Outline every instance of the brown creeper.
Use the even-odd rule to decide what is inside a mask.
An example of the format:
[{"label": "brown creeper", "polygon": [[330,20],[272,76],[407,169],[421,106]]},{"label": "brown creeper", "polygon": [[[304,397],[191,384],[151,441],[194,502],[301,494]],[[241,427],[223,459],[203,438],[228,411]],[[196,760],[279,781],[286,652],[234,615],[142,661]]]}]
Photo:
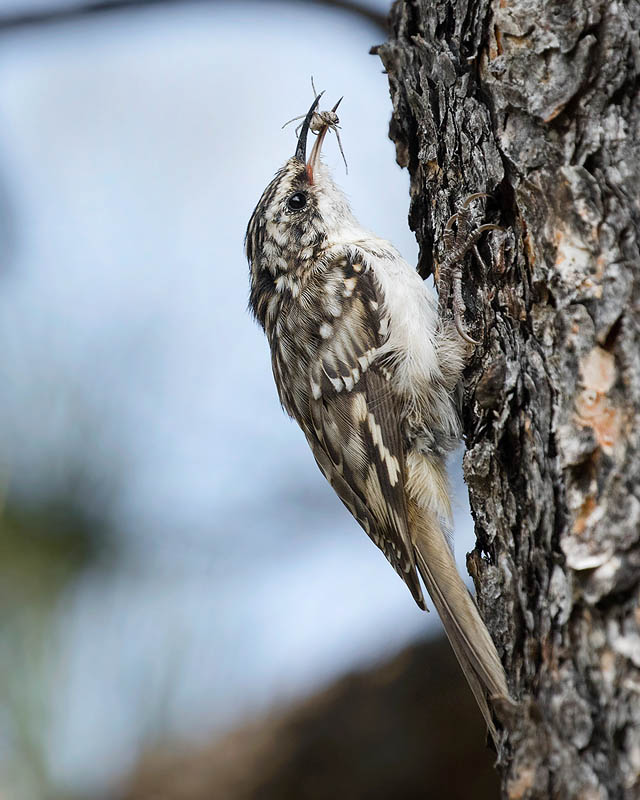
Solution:
[{"label": "brown creeper", "polygon": [[[317,96],[302,124],[296,151],[266,188],[247,226],[246,251],[250,266],[250,307],[266,333],[271,348],[273,372],[282,406],[301,426],[321,471],[347,507],[407,585],[419,607],[426,608],[418,574],[423,581],[443,621],[445,630],[495,740],[496,732],[487,700],[509,696],[502,664],[476,606],[457,571],[446,533],[451,514],[445,459],[461,437],[455,396],[468,347],[437,305],[421,279],[392,246],[361,227],[319,156],[328,125],[321,128],[307,162],[306,138],[321,96]],[[459,217],[454,260],[459,261],[478,238],[472,233],[465,242],[465,220]],[[447,262],[447,276],[455,276],[454,264]]]}]

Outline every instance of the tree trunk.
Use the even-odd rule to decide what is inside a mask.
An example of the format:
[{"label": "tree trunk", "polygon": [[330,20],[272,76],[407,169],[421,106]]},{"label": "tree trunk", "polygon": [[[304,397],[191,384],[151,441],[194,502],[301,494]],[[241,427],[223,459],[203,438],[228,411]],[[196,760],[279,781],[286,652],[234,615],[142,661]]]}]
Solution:
[{"label": "tree trunk", "polygon": [[486,267],[468,257],[463,278],[468,330],[481,341],[465,375],[464,421],[467,444],[465,468],[478,542],[467,562],[476,584],[480,607],[505,665],[517,713],[502,712],[504,736],[498,759],[504,798],[636,798],[640,796],[640,419],[639,251],[640,203],[639,3],[523,0],[404,1],[392,10],[390,41],[378,50],[389,76],[394,112],[391,128],[399,163],[409,167],[411,178],[411,223],[421,247],[419,270],[425,277],[442,255],[442,228],[460,200],[472,192],[487,191],[485,218],[503,225],[505,231],[486,235],[480,247]]}]

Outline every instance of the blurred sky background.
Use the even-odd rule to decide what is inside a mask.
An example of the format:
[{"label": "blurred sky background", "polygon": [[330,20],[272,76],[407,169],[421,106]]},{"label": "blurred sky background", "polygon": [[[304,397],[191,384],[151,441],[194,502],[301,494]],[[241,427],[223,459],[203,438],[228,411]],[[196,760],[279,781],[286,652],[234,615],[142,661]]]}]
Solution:
[{"label": "blurred sky background", "polygon": [[[7,507],[46,509],[62,499],[80,510],[101,543],[98,553],[43,599],[40,580],[5,584],[0,622],[0,797],[11,800],[59,796],[100,797],[116,786],[144,749],[161,740],[196,741],[302,694],[355,666],[373,661],[440,626],[435,614],[419,613],[406,588],[342,506],[318,471],[301,433],[278,406],[266,340],[247,312],[248,280],[243,241],[246,224],[263,188],[295,148],[294,125],[281,129],[282,122],[306,111],[312,99],[310,75],[330,106],[344,94],[340,115],[347,176],[333,135],[326,138],[325,157],[363,224],[395,243],[411,264],[418,252],[407,223],[409,175],[398,167],[387,131],[392,106],[380,61],[367,53],[385,34],[363,16],[311,2],[174,3],[0,31],[0,476]],[[456,465],[456,552],[461,566],[473,542],[464,489]],[[0,15],[65,3],[0,2]],[[361,3],[385,12],[390,2]]]}]

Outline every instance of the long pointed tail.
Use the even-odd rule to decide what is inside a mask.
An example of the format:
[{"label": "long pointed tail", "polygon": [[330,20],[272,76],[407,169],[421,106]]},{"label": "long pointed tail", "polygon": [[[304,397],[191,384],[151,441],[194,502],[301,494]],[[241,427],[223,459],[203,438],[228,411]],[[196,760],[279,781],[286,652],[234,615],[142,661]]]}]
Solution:
[{"label": "long pointed tail", "polygon": [[409,518],[417,565],[422,579],[443,623],[447,635],[492,736],[497,745],[497,735],[488,700],[509,697],[505,673],[493,642],[474,602],[459,574],[445,534],[436,514],[412,502],[409,511]]}]

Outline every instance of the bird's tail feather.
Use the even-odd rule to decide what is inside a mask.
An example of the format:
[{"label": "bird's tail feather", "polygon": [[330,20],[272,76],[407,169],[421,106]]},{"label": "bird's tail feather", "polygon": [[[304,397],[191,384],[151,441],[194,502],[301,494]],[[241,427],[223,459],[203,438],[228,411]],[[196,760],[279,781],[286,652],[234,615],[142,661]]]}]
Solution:
[{"label": "bird's tail feather", "polygon": [[447,635],[466,678],[483,715],[493,739],[497,743],[496,729],[487,699],[509,698],[505,673],[494,644],[474,602],[457,570],[454,558],[442,527],[436,514],[414,503],[409,510],[409,518],[416,559],[416,564],[430,596],[443,623]]}]

